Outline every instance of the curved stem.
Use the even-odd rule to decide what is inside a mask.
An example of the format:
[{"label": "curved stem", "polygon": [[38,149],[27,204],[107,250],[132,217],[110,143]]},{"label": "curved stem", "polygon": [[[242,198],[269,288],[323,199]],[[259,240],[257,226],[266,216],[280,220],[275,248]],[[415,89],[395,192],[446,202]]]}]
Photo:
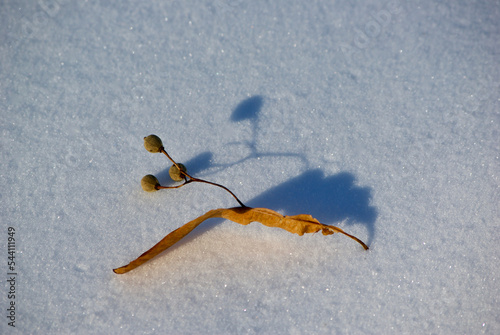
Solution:
[{"label": "curved stem", "polygon": [[248,207],[242,203],[232,191],[231,191],[226,187],[222,185],[212,182],[201,179],[190,177],[192,176],[187,176],[189,177],[191,181],[195,181],[205,183],[219,187],[225,190],[231,194],[240,205],[242,207]]},{"label": "curved stem", "polygon": [[[222,188],[223,189],[230,193],[234,198],[240,205],[240,206],[246,208],[244,207],[248,207],[242,203],[235,194],[226,187],[222,185],[212,182],[197,178],[193,177],[187,173],[188,172],[182,170],[180,167],[171,157],[164,149],[164,147],[162,147],[159,151],[166,155],[169,160],[173,163],[184,177],[185,181],[185,183],[177,186],[168,187],[164,186],[157,186],[158,189],[177,188],[179,188],[190,182],[198,182],[205,183]],[[189,180],[185,179],[189,177]]]}]

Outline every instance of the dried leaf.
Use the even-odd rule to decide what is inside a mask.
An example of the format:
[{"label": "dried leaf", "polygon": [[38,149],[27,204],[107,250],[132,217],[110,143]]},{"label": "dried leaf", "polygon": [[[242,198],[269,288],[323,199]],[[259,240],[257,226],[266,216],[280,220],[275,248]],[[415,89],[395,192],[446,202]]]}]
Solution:
[{"label": "dried leaf", "polygon": [[360,240],[337,227],[329,225],[324,225],[310,215],[303,214],[292,216],[284,216],[272,210],[264,208],[236,207],[227,209],[218,209],[212,210],[201,216],[187,223],[166,236],[154,246],[136,259],[127,265],[113,270],[116,274],[122,274],[128,272],[146,262],[170,247],[183,238],[204,221],[210,218],[220,217],[243,225],[247,225],[252,222],[259,222],[267,226],[281,228],[301,236],[305,233],[315,233],[321,230],[324,235],[330,235],[336,233],[341,233],[353,239],[362,245],[365,250],[369,248]]},{"label": "dried leaf", "polygon": [[128,272],[146,262],[170,247],[176,243],[188,234],[200,224],[204,221],[210,218],[216,217],[220,217],[221,213],[224,209],[215,209],[217,210],[212,210],[201,216],[189,222],[177,229],[173,231],[166,236],[159,242],[150,249],[144,253],[135,260],[131,262],[127,265],[113,270],[116,274],[122,274]]}]

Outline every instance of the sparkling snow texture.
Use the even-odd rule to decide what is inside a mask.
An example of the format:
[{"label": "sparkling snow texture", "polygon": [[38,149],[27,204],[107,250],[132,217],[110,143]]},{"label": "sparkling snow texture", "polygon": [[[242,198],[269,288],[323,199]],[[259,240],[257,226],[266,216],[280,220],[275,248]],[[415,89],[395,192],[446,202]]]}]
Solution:
[{"label": "sparkling snow texture", "polygon": [[[0,334],[150,334],[154,333],[413,334],[500,334],[500,289],[500,163],[500,4],[496,1],[361,1],[123,1],[115,2],[50,0],[0,2],[0,100],[1,158],[2,278]],[[163,155],[147,153],[142,144],[144,135],[160,135],[169,153],[198,177],[226,185],[250,206],[268,207],[288,215],[311,214],[325,224],[334,224],[370,244],[369,252],[344,235],[325,236],[318,234],[300,237],[255,223],[245,226],[222,220],[209,220],[172,249],[126,275],[115,275],[111,269],[128,263],[177,227],[211,209],[238,205],[224,190],[194,183],[180,189],[146,194],[139,185],[143,175],[152,174],[167,185],[169,163]],[[16,228],[16,329],[7,324],[7,227]]]}]

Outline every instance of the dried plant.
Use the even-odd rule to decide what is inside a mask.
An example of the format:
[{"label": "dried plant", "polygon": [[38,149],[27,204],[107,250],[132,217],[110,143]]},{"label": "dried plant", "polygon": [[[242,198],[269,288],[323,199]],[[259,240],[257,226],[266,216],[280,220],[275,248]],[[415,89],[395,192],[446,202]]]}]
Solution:
[{"label": "dried plant", "polygon": [[353,239],[362,245],[365,250],[369,249],[367,245],[357,238],[332,225],[326,225],[321,223],[310,215],[304,214],[289,216],[284,216],[270,209],[264,208],[252,208],[246,206],[225,186],[194,177],[188,174],[186,167],[182,164],[176,163],[164,149],[161,139],[155,135],[150,135],[144,138],[144,145],[147,150],[153,153],[164,153],[173,164],[169,171],[170,177],[175,181],[185,181],[181,184],[176,186],[161,186],[156,177],[152,175],[147,175],[142,178],[141,183],[142,188],[148,192],[152,192],[162,189],[166,189],[179,188],[191,182],[200,182],[210,184],[222,188],[231,194],[235,199],[239,203],[240,207],[214,209],[195,219],[189,222],[165,236],[162,240],[129,264],[113,270],[116,274],[122,274],[128,272],[146,262],[170,247],[183,238],[204,221],[210,218],[223,218],[243,225],[247,225],[252,222],[259,222],[267,226],[281,228],[301,236],[306,233],[315,233],[321,231],[323,235],[330,235],[336,233],[341,233]]}]

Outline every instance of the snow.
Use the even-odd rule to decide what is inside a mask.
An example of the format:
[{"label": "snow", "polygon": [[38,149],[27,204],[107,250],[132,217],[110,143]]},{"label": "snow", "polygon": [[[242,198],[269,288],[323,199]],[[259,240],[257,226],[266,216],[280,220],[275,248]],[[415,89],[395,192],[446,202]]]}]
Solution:
[{"label": "snow", "polygon": [[[128,334],[178,333],[389,334],[435,333],[500,334],[500,238],[500,113],[500,5],[493,1],[436,3],[431,1],[274,1],[120,2],[114,4],[51,0],[43,1],[3,1],[0,6],[0,87],[2,255],[1,334]],[[167,185],[169,162],[162,154],[149,154],[142,145],[144,135],[159,135],[170,155],[187,166],[192,175],[228,186],[246,205],[272,208],[286,215],[311,214],[325,224],[333,224],[369,243],[369,252],[342,234],[298,236],[255,223],[245,226],[218,219],[206,222],[170,250],[127,274],[117,276],[111,270],[130,262],[172,230],[214,208],[238,206],[222,189],[195,183],[176,190],[147,193],[140,188],[141,176],[152,173]],[[15,228],[15,298],[9,298],[8,227]],[[8,307],[15,302],[15,327],[9,326]]]}]

